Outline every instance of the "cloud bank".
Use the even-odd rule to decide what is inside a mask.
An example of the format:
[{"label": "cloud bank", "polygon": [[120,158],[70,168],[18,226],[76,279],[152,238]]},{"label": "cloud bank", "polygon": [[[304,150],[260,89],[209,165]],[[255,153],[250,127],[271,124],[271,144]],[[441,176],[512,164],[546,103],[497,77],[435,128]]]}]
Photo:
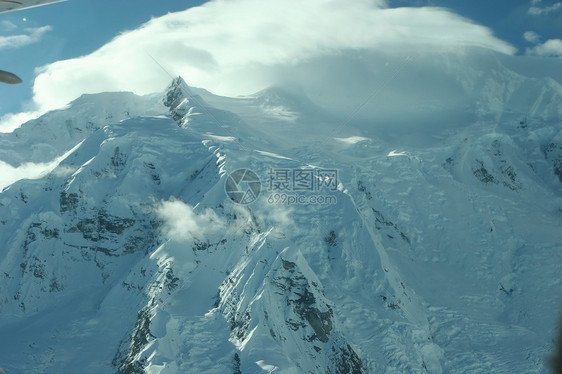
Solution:
[{"label": "cloud bank", "polygon": [[171,78],[152,60],[151,55],[173,76],[181,74],[190,85],[202,87],[219,94],[233,96],[253,93],[283,80],[291,69],[314,60],[321,61],[348,56],[361,51],[396,51],[453,49],[465,46],[478,46],[509,54],[514,53],[514,48],[493,36],[490,30],[443,9],[437,8],[386,8],[384,1],[370,0],[309,0],[305,2],[294,0],[215,0],[201,6],[151,20],[137,30],[126,32],[90,55],[57,62],[39,69],[34,85],[34,101],[38,109],[43,111],[60,107],[84,93],[93,93],[105,91],[130,91],[143,94],[162,90]]},{"label": "cloud bank", "polygon": [[38,179],[43,177],[53,170],[58,164],[58,162],[44,163],[26,163],[18,167],[14,167],[0,160],[0,191],[17,181],[23,179]]},{"label": "cloud bank", "polygon": [[58,164],[75,150],[80,145],[78,145],[73,148],[61,156],[49,162],[41,163],[36,163],[28,162],[16,167],[13,166],[1,160],[0,161],[0,191],[17,181],[23,179],[39,179],[51,173],[61,176],[65,176],[76,170],[62,167]]}]

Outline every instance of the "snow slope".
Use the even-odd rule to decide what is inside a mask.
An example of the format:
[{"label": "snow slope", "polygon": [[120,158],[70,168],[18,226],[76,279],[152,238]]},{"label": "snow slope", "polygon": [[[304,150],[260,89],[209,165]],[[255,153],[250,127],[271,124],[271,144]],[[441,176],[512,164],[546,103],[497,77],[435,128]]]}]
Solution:
[{"label": "snow slope", "polygon": [[[458,373],[545,373],[561,302],[562,268],[562,87],[554,80],[529,78],[509,69],[492,53],[477,52],[458,68],[458,57],[443,59],[441,70],[421,64],[397,77],[386,97],[345,116],[341,108],[330,108],[342,92],[320,98],[291,86],[273,87],[246,98],[224,98],[187,85],[178,77],[162,95],[139,97],[126,93],[89,94],[2,137],[1,159],[14,165],[24,162],[47,162],[72,149],[51,173],[37,180],[19,180],[0,193],[0,365],[8,373]],[[261,180],[261,193],[251,205],[236,204],[224,190],[229,173],[241,168],[251,169]],[[275,187],[284,172],[337,172],[337,180],[313,179],[316,187],[311,191],[296,188],[295,182],[283,191]],[[424,95],[408,91],[407,80],[441,82]]]}]

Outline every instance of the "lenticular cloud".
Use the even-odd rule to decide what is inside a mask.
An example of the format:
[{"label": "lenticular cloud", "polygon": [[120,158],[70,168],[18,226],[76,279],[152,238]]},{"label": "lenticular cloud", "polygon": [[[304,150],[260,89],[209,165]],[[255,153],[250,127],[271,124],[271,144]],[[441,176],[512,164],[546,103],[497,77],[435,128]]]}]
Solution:
[{"label": "lenticular cloud", "polygon": [[[143,94],[162,90],[171,78],[167,75],[182,75],[190,85],[202,87],[219,94],[231,96],[249,94],[285,80],[298,70],[315,62],[311,72],[326,64],[338,67],[343,73],[363,63],[357,56],[371,52],[398,52],[449,50],[465,46],[477,46],[509,54],[515,51],[510,45],[494,37],[490,30],[443,9],[437,8],[386,8],[383,1],[310,0],[303,2],[295,0],[274,0],[265,2],[258,0],[217,0],[198,7],[156,18],[136,30],[124,33],[92,54],[78,58],[57,62],[39,69],[34,88],[34,99],[39,108],[46,110],[59,107],[82,94],[106,91],[130,91]],[[307,79],[299,81],[306,87]]]}]

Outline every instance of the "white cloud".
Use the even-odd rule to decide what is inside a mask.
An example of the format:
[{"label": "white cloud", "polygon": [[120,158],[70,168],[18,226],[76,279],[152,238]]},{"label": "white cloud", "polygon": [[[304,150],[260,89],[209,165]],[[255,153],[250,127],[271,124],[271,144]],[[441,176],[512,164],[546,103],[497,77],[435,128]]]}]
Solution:
[{"label": "white cloud", "polygon": [[4,49],[13,48],[17,48],[21,47],[38,42],[44,34],[52,29],[49,25],[37,28],[27,28],[23,30],[24,34],[13,35],[5,36],[0,36],[0,50]]},{"label": "white cloud", "polygon": [[527,50],[527,54],[536,55],[541,56],[562,57],[562,39],[550,39],[544,43],[536,45],[536,46]]},{"label": "white cloud", "polygon": [[533,31],[528,31],[524,33],[523,36],[525,40],[531,43],[536,44],[538,43],[540,39],[540,35]]},{"label": "white cloud", "polygon": [[479,46],[507,53],[514,53],[513,47],[493,36],[489,30],[441,8],[409,8],[385,9],[382,1],[358,0],[351,2],[340,0],[270,0],[238,0],[224,1],[216,0],[199,7],[153,19],[139,29],[122,34],[106,45],[88,56],[57,62],[39,69],[34,86],[34,99],[38,107],[44,110],[60,107],[83,93],[124,90],[142,94],[162,90],[170,78],[152,61],[147,52],[152,55],[173,75],[181,74],[189,84],[205,88],[216,93],[235,96],[252,93],[275,83],[288,67],[300,65],[315,58],[340,56],[348,51],[394,51],[447,49],[462,46]]},{"label": "white cloud", "polygon": [[0,29],[4,32],[9,32],[14,30],[18,27],[12,22],[7,20],[4,20],[0,22]]},{"label": "white cloud", "polygon": [[157,209],[157,213],[164,222],[163,232],[167,237],[176,242],[187,241],[195,239],[203,239],[203,235],[221,230],[225,227],[225,222],[212,211],[214,210],[208,209],[198,214],[194,212],[193,207],[178,200],[162,201]]},{"label": "white cloud", "polygon": [[562,10],[562,3],[558,2],[550,6],[542,7],[538,6],[541,2],[542,1],[533,0],[531,3],[532,6],[529,8],[528,13],[531,15],[539,16],[544,14],[545,15]]}]

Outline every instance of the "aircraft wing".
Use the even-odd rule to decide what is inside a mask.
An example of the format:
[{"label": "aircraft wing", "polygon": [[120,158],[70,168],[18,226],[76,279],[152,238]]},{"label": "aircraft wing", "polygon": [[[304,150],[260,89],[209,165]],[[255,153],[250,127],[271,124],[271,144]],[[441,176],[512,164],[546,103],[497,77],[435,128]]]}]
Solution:
[{"label": "aircraft wing", "polygon": [[0,13],[15,10],[33,7],[39,6],[52,3],[60,2],[66,0],[0,0]]}]

